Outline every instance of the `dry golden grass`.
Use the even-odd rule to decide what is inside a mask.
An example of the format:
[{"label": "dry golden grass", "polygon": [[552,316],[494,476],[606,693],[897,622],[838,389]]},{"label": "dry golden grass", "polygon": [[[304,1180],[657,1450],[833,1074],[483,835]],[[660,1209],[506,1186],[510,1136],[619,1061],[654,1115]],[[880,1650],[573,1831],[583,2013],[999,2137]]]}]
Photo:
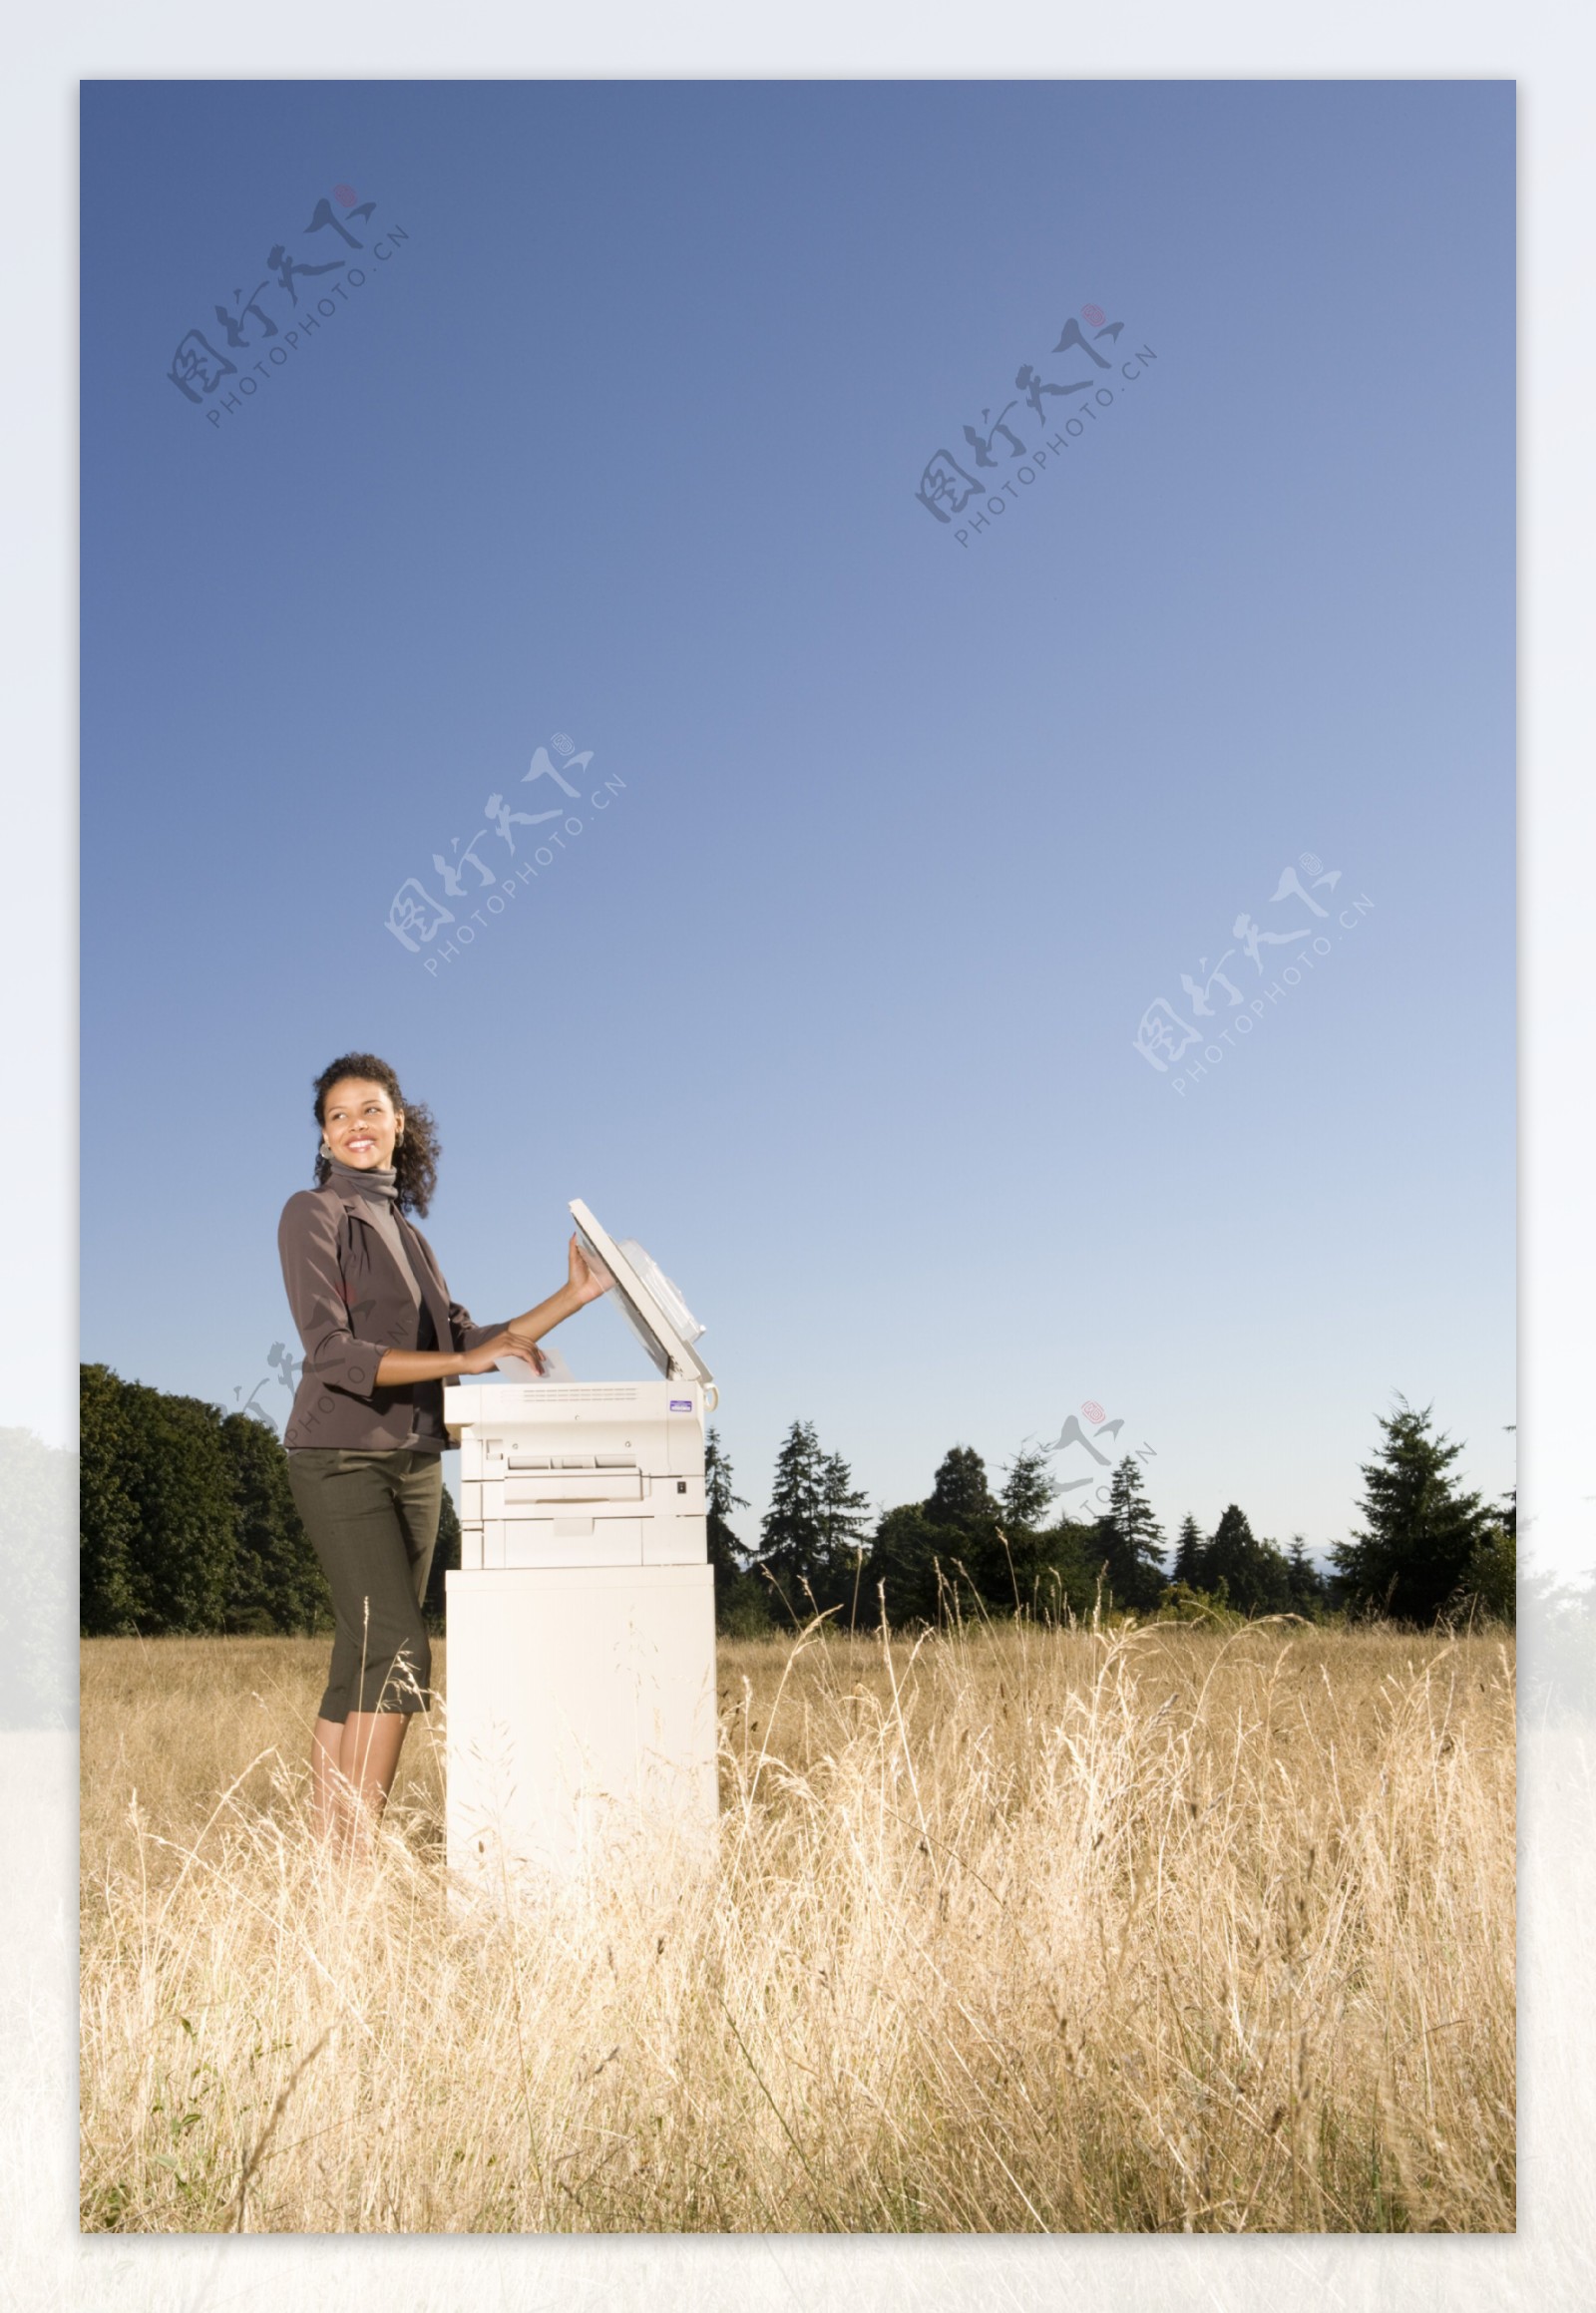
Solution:
[{"label": "dry golden grass", "polygon": [[82,2039],[83,2227],[131,2230],[1510,2230],[1514,2224],[1513,1713],[1511,1640],[1329,1634],[1269,1623],[1231,1636],[1163,1625],[1128,1633],[981,1630],[892,1647],[847,1637],[722,1645],[723,1829],[714,1873],[579,1893],[519,1920],[461,1921],[444,1906],[439,1718],[413,1731],[374,1870],[327,1863],[307,1833],[304,1751],[325,1666],[325,1641],[94,1641],[84,1647]]}]

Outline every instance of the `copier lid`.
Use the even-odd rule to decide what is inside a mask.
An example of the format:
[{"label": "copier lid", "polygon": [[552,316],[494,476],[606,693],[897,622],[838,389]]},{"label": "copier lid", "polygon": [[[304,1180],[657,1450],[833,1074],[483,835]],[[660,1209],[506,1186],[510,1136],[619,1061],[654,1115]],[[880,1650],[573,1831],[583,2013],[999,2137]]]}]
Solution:
[{"label": "copier lid", "polygon": [[710,1383],[713,1375],[693,1346],[704,1330],[693,1318],[679,1292],[635,1241],[614,1242],[580,1199],[569,1203],[582,1249],[616,1301],[630,1327],[661,1375]]}]

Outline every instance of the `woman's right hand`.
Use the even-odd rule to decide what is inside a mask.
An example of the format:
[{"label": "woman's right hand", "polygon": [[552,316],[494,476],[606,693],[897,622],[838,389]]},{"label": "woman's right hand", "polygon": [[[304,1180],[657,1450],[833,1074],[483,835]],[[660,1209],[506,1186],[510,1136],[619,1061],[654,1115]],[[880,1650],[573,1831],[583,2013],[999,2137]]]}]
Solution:
[{"label": "woman's right hand", "polygon": [[548,1367],[544,1353],[537,1346],[515,1336],[507,1330],[462,1355],[461,1372],[471,1375],[492,1371],[503,1356],[515,1356],[532,1364],[540,1375]]}]

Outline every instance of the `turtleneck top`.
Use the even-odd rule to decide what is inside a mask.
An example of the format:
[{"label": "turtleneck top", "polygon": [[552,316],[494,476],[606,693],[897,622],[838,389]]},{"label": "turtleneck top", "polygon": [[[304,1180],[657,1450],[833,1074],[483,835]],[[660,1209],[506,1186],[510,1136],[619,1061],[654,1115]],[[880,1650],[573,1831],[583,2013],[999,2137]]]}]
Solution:
[{"label": "turtleneck top", "polygon": [[[396,1167],[357,1168],[331,1156],[328,1160],[331,1178],[339,1188],[356,1190],[367,1204],[370,1218],[393,1257],[419,1316],[415,1349],[428,1351],[438,1347],[436,1332],[413,1270],[398,1218]],[[448,1444],[441,1414],[441,1389],[434,1391],[440,1403],[418,1406],[408,1445]]]},{"label": "turtleneck top", "polygon": [[351,1166],[330,1154],[328,1160],[331,1175],[343,1185],[357,1188],[370,1197],[394,1204],[397,1198],[397,1170],[393,1166],[365,1168]]},{"label": "turtleneck top", "polygon": [[341,1188],[357,1190],[371,1207],[371,1218],[396,1261],[411,1297],[420,1310],[422,1302],[421,1289],[415,1277],[397,1218],[397,1173],[394,1167],[355,1168],[332,1156],[328,1161],[332,1178]]}]

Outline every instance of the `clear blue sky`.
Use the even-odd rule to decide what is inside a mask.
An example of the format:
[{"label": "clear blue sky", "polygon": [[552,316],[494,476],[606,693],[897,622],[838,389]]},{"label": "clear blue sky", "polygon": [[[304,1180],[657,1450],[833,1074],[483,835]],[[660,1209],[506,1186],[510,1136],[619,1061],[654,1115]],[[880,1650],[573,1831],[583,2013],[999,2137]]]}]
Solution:
[{"label": "clear blue sky", "polygon": [[[1514,95],[1511,83],[89,84],[83,115],[83,1355],[164,1387],[283,1406],[265,1351],[289,1329],[274,1246],[281,1203],[310,1177],[309,1081],[342,1048],[379,1050],[438,1115],[447,1154],[428,1229],[456,1296],[485,1318],[527,1306],[559,1281],[569,1196],[648,1246],[702,1318],[751,1538],[781,1431],[802,1414],[884,1503],[920,1496],[953,1442],[1001,1460],[1090,1398],[1152,1447],[1149,1490],[1166,1525],[1240,1501],[1261,1533],[1344,1534],[1380,1412],[1397,1391],[1433,1406],[1487,1492],[1510,1483],[1513,1406]],[[563,797],[522,773],[557,732],[589,751],[579,836],[436,975],[383,928],[394,894],[484,827],[491,794],[534,812]],[[965,547],[914,498],[926,462],[1011,398],[1022,363],[1059,384],[1086,374],[1061,327],[1088,305],[1119,321],[1109,406]],[[1305,853],[1336,871],[1326,953],[1182,1098],[1132,1047],[1143,1011],[1218,961],[1249,1006],[1295,950],[1265,947],[1262,982],[1231,927],[1309,924],[1276,884]],[[178,341],[266,278],[277,247],[368,274],[218,426],[168,379]],[[585,1378],[639,1369],[641,1354],[605,1309],[556,1337]],[[365,247],[307,228],[323,199]],[[258,305],[287,331],[287,294],[271,279]],[[994,488],[1018,474],[999,437]]]}]

